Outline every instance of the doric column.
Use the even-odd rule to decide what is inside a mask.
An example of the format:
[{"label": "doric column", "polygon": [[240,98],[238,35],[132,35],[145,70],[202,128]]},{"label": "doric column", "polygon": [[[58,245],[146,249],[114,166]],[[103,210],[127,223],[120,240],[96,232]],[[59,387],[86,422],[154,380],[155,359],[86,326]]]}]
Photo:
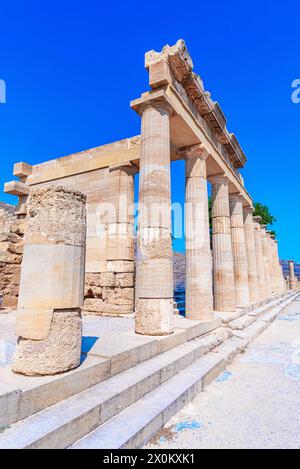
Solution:
[{"label": "doric column", "polygon": [[85,267],[86,222],[86,198],[82,193],[59,186],[51,186],[33,191],[30,197],[30,206],[28,222],[25,236],[24,253],[22,265],[17,320],[17,333],[19,337],[12,365],[13,371],[27,375],[51,375],[67,371],[78,366],[80,362],[82,329],[81,320],[81,309],[83,302]]},{"label": "doric column", "polygon": [[268,243],[267,242],[268,254],[269,261],[270,279],[270,284],[271,292],[272,294],[276,294],[277,289],[276,276],[277,274],[274,259],[273,241],[269,231],[266,231],[267,235],[267,239]]},{"label": "doric column", "polygon": [[269,252],[268,243],[268,239],[267,234],[265,228],[266,225],[261,225],[262,240],[263,252],[264,263],[265,279],[265,294],[266,298],[269,298],[272,294],[271,282],[270,265]]},{"label": "doric column", "polygon": [[248,271],[248,265],[246,249],[245,238],[243,215],[243,200],[241,196],[237,194],[230,194],[229,198],[231,219],[231,233],[235,280],[236,302],[236,307],[244,307],[249,305],[249,294]]},{"label": "doric column", "polygon": [[293,260],[289,260],[289,268],[290,276],[289,274],[290,289],[292,290],[296,289],[296,286],[297,280],[295,276],[294,267],[294,262]]},{"label": "doric column", "polygon": [[253,219],[252,215],[253,209],[249,206],[244,208],[244,227],[246,248],[248,263],[248,270],[249,292],[250,302],[256,302],[260,299],[260,295],[258,281],[258,277],[255,242],[254,235],[254,230]]},{"label": "doric column", "polygon": [[210,179],[212,184],[212,218],[213,232],[212,236],[213,240],[213,269],[214,291],[214,310],[229,312],[236,310],[235,301],[234,274],[230,223],[229,197],[228,188],[228,179],[223,176],[214,176]]},{"label": "doric column", "polygon": [[255,248],[256,256],[257,272],[257,276],[259,295],[259,300],[264,300],[266,296],[265,285],[265,277],[264,260],[262,242],[262,234],[260,222],[261,218],[262,217],[256,216],[253,217],[254,232]]},{"label": "doric column", "polygon": [[142,134],[139,187],[139,206],[138,237],[136,263],[136,288],[137,294],[135,327],[136,333],[148,335],[165,335],[173,333],[173,270],[171,230],[170,157],[170,136],[169,121],[171,110],[167,104],[162,102],[145,105],[141,110],[142,118]]},{"label": "doric column", "polygon": [[190,319],[195,319],[200,320],[213,318],[213,311],[212,274],[209,229],[208,198],[207,190],[206,167],[206,159],[209,155],[201,145],[196,145],[185,150],[186,168],[185,216],[186,256],[186,317]]},{"label": "doric column", "polygon": [[282,274],[282,270],[279,259],[278,248],[278,242],[274,237],[273,239],[273,246],[274,258],[276,277],[276,289],[277,293],[281,293],[283,290]]}]

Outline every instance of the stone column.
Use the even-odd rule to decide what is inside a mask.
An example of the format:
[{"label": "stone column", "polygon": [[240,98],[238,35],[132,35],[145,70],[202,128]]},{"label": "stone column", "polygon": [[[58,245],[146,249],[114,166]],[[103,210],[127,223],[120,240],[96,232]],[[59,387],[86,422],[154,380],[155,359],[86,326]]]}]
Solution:
[{"label": "stone column", "polygon": [[278,294],[282,292],[282,271],[279,260],[278,251],[278,244],[277,239],[276,241],[274,237],[272,237],[273,257],[275,276],[275,283],[276,293]]},{"label": "stone column", "polygon": [[264,261],[265,281],[265,297],[268,298],[272,295],[271,280],[270,267],[269,252],[268,243],[268,239],[267,234],[265,229],[265,225],[261,225],[262,240],[263,254]]},{"label": "stone column", "polygon": [[258,270],[256,256],[256,250],[254,234],[254,226],[253,222],[252,211],[253,211],[251,207],[244,207],[244,227],[246,248],[248,264],[248,270],[249,292],[249,297],[251,302],[255,302],[259,301],[260,297],[259,287],[258,282]]},{"label": "stone column", "polygon": [[295,276],[294,269],[294,262],[293,260],[289,260],[289,268],[290,276],[289,274],[290,289],[292,290],[296,289],[296,286],[297,280]]},{"label": "stone column", "polygon": [[278,242],[275,238],[274,240],[274,244],[275,256],[277,263],[278,279],[278,283],[279,293],[281,293],[285,292],[286,288],[286,283],[283,274],[282,265],[281,267],[280,261],[278,247]]},{"label": "stone column", "polygon": [[255,249],[256,253],[257,275],[259,295],[259,300],[264,300],[266,297],[265,277],[264,260],[262,242],[262,234],[260,222],[261,218],[260,216],[253,216],[254,231]]},{"label": "stone column", "polygon": [[270,231],[266,231],[267,236],[267,240],[268,256],[269,261],[270,281],[271,294],[276,294],[276,271],[274,263],[274,254],[272,246],[273,241],[270,235]]},{"label": "stone column", "polygon": [[243,215],[243,200],[241,196],[237,194],[230,194],[229,198],[231,219],[231,233],[235,280],[236,302],[236,306],[242,308],[249,305],[249,294],[248,271],[248,264],[245,239]]},{"label": "stone column", "polygon": [[208,201],[206,171],[206,160],[209,155],[201,145],[196,145],[185,150],[186,166],[185,218],[186,254],[186,317],[190,319],[204,320],[213,318],[212,268],[210,245],[209,226]]},{"label": "stone column", "polygon": [[229,200],[228,185],[228,178],[221,176],[214,176],[210,179],[212,184],[212,205],[213,245],[213,269],[214,291],[214,309],[218,311],[222,311],[226,312],[235,311],[236,307],[235,298],[235,286],[231,237],[230,222]]},{"label": "stone column", "polygon": [[136,263],[136,289],[137,295],[135,329],[137,333],[148,335],[165,335],[173,333],[173,268],[171,230],[170,165],[170,136],[169,121],[171,110],[165,102],[157,102],[142,108],[142,138],[140,164],[138,237]]},{"label": "stone column", "polygon": [[19,337],[12,365],[13,371],[27,375],[50,375],[67,371],[78,366],[80,362],[82,329],[81,318],[81,308],[83,301],[85,265],[86,225],[86,198],[82,193],[59,186],[51,186],[35,190],[31,194],[27,229],[25,235],[24,254],[21,273],[21,278],[16,329]]}]

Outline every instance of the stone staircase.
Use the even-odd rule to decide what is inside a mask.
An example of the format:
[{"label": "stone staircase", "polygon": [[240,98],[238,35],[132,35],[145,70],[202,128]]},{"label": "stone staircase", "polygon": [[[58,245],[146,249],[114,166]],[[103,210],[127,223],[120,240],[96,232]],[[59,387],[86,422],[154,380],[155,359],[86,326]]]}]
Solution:
[{"label": "stone staircase", "polygon": [[[85,353],[82,365],[77,369],[65,374],[46,378],[29,378],[12,376],[8,366],[0,377],[0,425],[5,429],[0,435],[0,448],[137,448],[145,444],[176,412],[209,384],[226,366],[239,351],[243,350],[254,337],[263,330],[294,297],[294,292],[257,307],[235,313],[230,317],[218,317],[212,321],[188,321],[180,316],[176,317],[176,332],[171,336],[156,338],[136,337],[132,347],[122,347],[119,343],[116,352],[105,357],[103,348],[95,346]],[[120,343],[135,337],[128,334],[120,337]]]}]

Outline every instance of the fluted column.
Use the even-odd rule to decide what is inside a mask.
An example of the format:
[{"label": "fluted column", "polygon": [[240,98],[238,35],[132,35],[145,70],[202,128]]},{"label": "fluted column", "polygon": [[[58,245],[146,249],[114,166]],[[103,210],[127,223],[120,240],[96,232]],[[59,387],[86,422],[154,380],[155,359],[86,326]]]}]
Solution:
[{"label": "fluted column", "polygon": [[249,293],[249,297],[251,302],[256,302],[260,299],[260,295],[258,281],[258,277],[255,242],[254,235],[254,229],[252,213],[253,209],[250,207],[244,207],[244,227],[246,248],[248,263],[248,271]]},{"label": "fluted column", "polygon": [[212,188],[212,218],[213,232],[212,236],[213,240],[213,269],[214,291],[214,309],[218,311],[224,311],[226,312],[235,311],[235,297],[233,259],[231,238],[229,200],[228,185],[228,179],[223,176],[215,176],[211,178]]},{"label": "fluted column", "polygon": [[231,219],[231,233],[235,280],[236,302],[236,307],[244,307],[249,305],[249,294],[248,271],[248,265],[246,249],[245,238],[243,215],[243,201],[241,196],[237,194],[230,194],[229,198]]},{"label": "fluted column", "polygon": [[265,230],[265,225],[261,225],[262,238],[263,254],[264,261],[265,281],[265,294],[266,298],[269,298],[272,294],[271,282],[270,267],[269,254],[268,243],[268,239],[267,234]]},{"label": "fluted column", "polygon": [[136,303],[136,310],[135,329],[137,333],[148,335],[165,335],[173,333],[173,272],[171,228],[170,159],[170,126],[169,121],[171,110],[167,103],[155,103],[141,108],[142,120],[142,138],[140,164],[138,237],[136,263],[136,290],[138,297]]},{"label": "fluted column", "polygon": [[266,232],[267,236],[267,245],[269,262],[270,280],[270,284],[271,292],[272,294],[276,294],[276,271],[274,261],[274,252],[272,246],[272,245],[273,240],[272,239],[269,231]]},{"label": "fluted column", "polygon": [[273,237],[273,242],[272,240],[273,245],[274,261],[275,266],[276,284],[276,293],[281,293],[283,289],[282,284],[282,271],[281,266],[279,261],[278,250],[278,244],[277,240]]},{"label": "fluted column", "polygon": [[186,317],[190,319],[204,320],[205,319],[212,319],[213,315],[212,270],[211,267],[211,259],[209,229],[208,200],[206,172],[206,160],[209,155],[201,145],[196,145],[185,150],[186,166],[185,218],[186,254]]},{"label": "fluted column", "polygon": [[283,274],[282,265],[281,267],[278,249],[278,242],[275,238],[274,241],[275,257],[277,262],[278,276],[278,281],[279,293],[281,293],[285,291],[286,289],[286,283]]},{"label": "fluted column", "polygon": [[261,217],[257,216],[254,216],[253,219],[254,230],[255,252],[256,256],[257,274],[259,297],[260,300],[264,300],[266,297],[265,276],[264,261],[262,241],[262,234],[261,227],[260,223]]},{"label": "fluted column", "polygon": [[292,290],[296,289],[296,286],[297,280],[295,276],[294,267],[294,262],[293,260],[289,260],[289,264],[290,280],[289,278],[290,285],[290,289]]}]

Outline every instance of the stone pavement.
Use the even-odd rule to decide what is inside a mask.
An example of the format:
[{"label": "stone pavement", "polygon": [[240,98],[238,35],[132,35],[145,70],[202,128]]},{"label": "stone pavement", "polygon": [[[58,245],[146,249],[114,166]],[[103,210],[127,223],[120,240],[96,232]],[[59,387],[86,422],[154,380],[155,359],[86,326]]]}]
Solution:
[{"label": "stone pavement", "polygon": [[296,448],[300,448],[300,413],[299,400],[300,378],[300,297],[297,297],[278,317],[246,350],[244,354],[238,355],[222,374],[203,392],[173,417],[168,423],[148,444],[146,448]]}]

